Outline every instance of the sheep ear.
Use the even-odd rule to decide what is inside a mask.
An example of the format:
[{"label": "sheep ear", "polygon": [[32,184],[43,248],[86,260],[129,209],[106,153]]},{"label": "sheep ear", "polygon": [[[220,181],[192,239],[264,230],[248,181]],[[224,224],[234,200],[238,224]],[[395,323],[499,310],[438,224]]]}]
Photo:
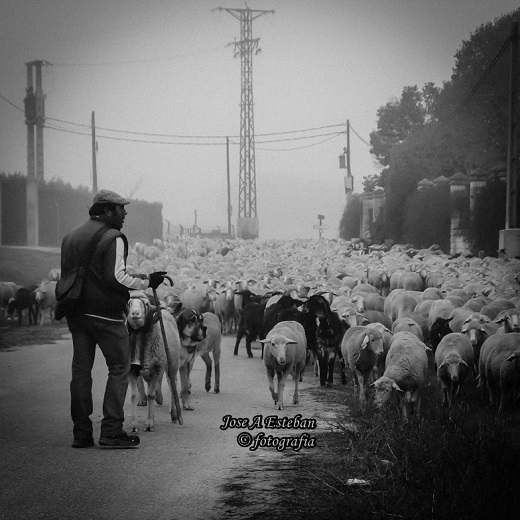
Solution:
[{"label": "sheep ear", "polygon": [[506,359],[506,361],[510,362],[514,361],[520,357],[520,352],[515,352]]},{"label": "sheep ear", "polygon": [[505,320],[506,322],[506,318],[507,317],[503,316],[501,318],[493,320],[495,321],[493,322],[499,324],[504,322]]},{"label": "sheep ear", "polygon": [[266,339],[258,341],[263,344],[271,343],[270,342],[270,340]]},{"label": "sheep ear", "polygon": [[445,364],[446,366],[446,360],[442,360],[444,361],[438,366],[438,369],[442,368]]},{"label": "sheep ear", "polygon": [[402,388],[401,390],[400,388],[394,381],[392,384],[392,388],[400,392],[403,392]]},{"label": "sheep ear", "polygon": [[361,343],[361,347],[362,349],[366,348],[369,342],[369,337],[367,333]]},{"label": "sheep ear", "polygon": [[460,362],[461,363],[468,367],[468,365],[465,361],[461,359]]},{"label": "sheep ear", "polygon": [[292,340],[288,339],[286,343],[287,344],[296,344],[299,342]]}]

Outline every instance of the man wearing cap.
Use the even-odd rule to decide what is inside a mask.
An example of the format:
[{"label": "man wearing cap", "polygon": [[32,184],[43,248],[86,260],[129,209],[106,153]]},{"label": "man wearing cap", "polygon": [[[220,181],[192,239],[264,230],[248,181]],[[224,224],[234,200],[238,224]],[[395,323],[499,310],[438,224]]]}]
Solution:
[{"label": "man wearing cap", "polygon": [[66,273],[84,264],[88,249],[95,236],[99,236],[86,271],[80,303],[76,307],[73,313],[66,316],[73,343],[72,378],[70,385],[71,399],[71,414],[73,422],[74,448],[85,448],[94,445],[92,422],[90,416],[93,411],[91,374],[97,344],[104,355],[108,369],[108,376],[103,403],[103,416],[99,441],[100,447],[117,448],[136,448],[140,441],[137,435],[129,435],[123,430],[124,414],[124,405],[127,389],[130,366],[130,355],[127,330],[124,317],[125,308],[129,298],[129,290],[143,290],[149,287],[157,288],[164,279],[165,272],[156,272],[149,275],[132,275],[126,272],[126,260],[128,252],[127,237],[120,231],[127,213],[124,207],[131,202],[111,190],[101,190],[94,196],[93,203],[89,210],[90,219],[74,229],[64,237],[61,247],[61,273]]}]

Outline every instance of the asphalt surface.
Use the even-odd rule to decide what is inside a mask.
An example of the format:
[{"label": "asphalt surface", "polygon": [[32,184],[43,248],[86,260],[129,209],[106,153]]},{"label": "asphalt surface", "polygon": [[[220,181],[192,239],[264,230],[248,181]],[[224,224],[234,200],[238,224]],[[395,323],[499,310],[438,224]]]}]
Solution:
[{"label": "asphalt surface", "polygon": [[[334,412],[317,402],[308,390],[317,386],[311,367],[307,367],[300,389],[300,404],[292,405],[294,381],[289,376],[284,395],[285,410],[277,411],[269,393],[266,374],[257,344],[253,359],[247,358],[243,343],[237,357],[233,356],[234,336],[223,337],[222,346],[220,394],[204,391],[205,364],[197,357],[192,375],[192,401],[195,411],[183,411],[183,425],[171,423],[169,413],[170,395],[165,381],[163,385],[164,404],[156,409],[155,432],[140,432],[141,446],[132,450],[107,450],[96,447],[72,450],[72,426],[69,413],[69,390],[72,349],[70,335],[54,344],[16,347],[0,352],[0,519],[12,520],[25,519],[75,519],[152,520],[247,518],[249,513],[240,505],[240,493],[261,493],[255,506],[255,513],[269,519],[269,510],[276,505],[276,497],[268,491],[283,482],[283,473],[276,475],[269,471],[269,483],[245,482],[240,486],[229,485],[235,475],[249,465],[257,470],[266,464],[284,456],[283,452],[267,446],[254,450],[238,445],[248,436],[289,436],[303,439],[300,455],[313,453],[312,440],[317,431],[330,428],[334,421]],[[94,413],[94,439],[98,440],[106,372],[103,356],[98,349],[93,375]],[[265,420],[266,416],[293,417],[298,414],[304,419],[316,419],[318,429],[267,429]],[[250,425],[260,416],[252,430],[243,427],[222,429],[225,416],[249,420]],[[125,430],[130,431],[130,401],[128,393],[125,408]],[[139,407],[140,426],[142,430],[147,409]]]}]

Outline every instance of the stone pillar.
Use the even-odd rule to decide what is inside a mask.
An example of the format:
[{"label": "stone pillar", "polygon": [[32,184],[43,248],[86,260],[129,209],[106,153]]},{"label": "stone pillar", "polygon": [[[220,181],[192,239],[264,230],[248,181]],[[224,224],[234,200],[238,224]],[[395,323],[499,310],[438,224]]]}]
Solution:
[{"label": "stone pillar", "polygon": [[486,186],[487,180],[489,176],[479,169],[476,169],[469,173],[469,184],[470,206],[470,213],[473,213],[476,198],[480,190]]},{"label": "stone pillar", "polygon": [[380,188],[376,188],[373,194],[373,223],[378,219],[382,209],[385,200],[385,196],[384,189]]},{"label": "stone pillar", "polygon": [[469,245],[463,235],[461,224],[464,208],[458,207],[454,203],[458,197],[469,195],[469,180],[467,176],[461,173],[457,173],[450,178],[450,195],[452,203],[451,222],[450,253],[453,255],[458,253],[469,254],[470,250]]},{"label": "stone pillar", "polygon": [[254,217],[237,217],[237,237],[244,239],[253,239],[259,237],[259,223],[258,218]]},{"label": "stone pillar", "polygon": [[373,208],[374,196],[373,192],[364,192],[360,195],[362,203],[362,214],[359,238],[368,238],[370,235],[370,225],[373,219]]}]

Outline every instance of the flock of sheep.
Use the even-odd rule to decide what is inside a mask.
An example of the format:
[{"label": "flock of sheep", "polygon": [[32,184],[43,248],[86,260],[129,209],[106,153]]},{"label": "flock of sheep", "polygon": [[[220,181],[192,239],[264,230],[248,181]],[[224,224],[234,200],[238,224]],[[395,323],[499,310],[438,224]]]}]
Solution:
[{"label": "flock of sheep", "polygon": [[[295,382],[294,404],[298,401],[298,383],[306,363],[315,361],[316,372],[323,384],[331,384],[331,376],[324,373],[339,360],[342,364],[342,373],[351,374],[361,407],[373,396],[376,407],[391,401],[399,403],[403,419],[420,412],[421,394],[432,369],[440,382],[439,401],[448,406],[459,397],[465,380],[481,387],[483,397],[501,412],[514,407],[520,396],[520,286],[515,276],[520,272],[520,260],[507,258],[450,256],[442,252],[438,246],[418,250],[407,244],[364,250],[349,242],[341,240],[214,240],[198,238],[176,237],[169,241],[155,240],[153,245],[135,244],[128,255],[129,272],[167,271],[174,284],[159,286],[157,293],[165,310],[174,315],[181,307],[216,314],[223,334],[237,334],[236,355],[241,333],[249,334],[249,341],[257,338],[267,346],[265,361],[272,396],[279,409],[283,409],[283,387],[288,373],[292,371]],[[247,306],[258,305],[262,313],[280,303],[282,298],[291,299],[291,312],[284,308],[276,327],[252,333],[245,319]],[[310,300],[317,297],[322,310],[314,310]],[[274,373],[278,375],[278,389],[274,389]],[[280,342],[285,347],[282,353],[275,351]]]},{"label": "flock of sheep", "polygon": [[[316,361],[316,373],[326,369],[319,362],[327,349],[336,349],[328,362],[341,361],[343,370],[352,376],[361,406],[365,405],[373,387],[375,406],[382,406],[389,400],[399,403],[404,420],[411,413],[420,413],[421,392],[432,369],[442,385],[439,401],[448,406],[458,397],[465,380],[478,385],[492,406],[502,411],[514,406],[520,392],[520,286],[515,276],[520,272],[520,261],[506,256],[482,258],[446,255],[438,246],[417,250],[408,244],[370,250],[359,249],[355,244],[341,240],[265,240],[220,242],[203,239],[183,239],[167,242],[157,241],[153,246],[135,245],[129,259],[133,269],[149,271],[159,269],[166,270],[175,283],[172,288],[162,287],[162,299],[170,302],[169,309],[180,302],[197,310],[214,312],[218,316],[223,334],[239,333],[241,316],[243,321],[244,291],[249,292],[264,305],[264,313],[282,297],[289,297],[299,312],[280,314],[286,321],[298,321],[304,324],[308,354]],[[313,329],[312,336],[319,335],[317,344],[309,335],[307,325],[298,317],[310,311],[309,300],[317,295],[323,300],[343,327],[332,348],[324,343],[327,320],[318,314],[312,314],[319,327]],[[271,392],[275,403],[283,406],[283,396],[274,390],[271,369],[267,367]],[[270,328],[257,331],[258,339],[269,345]],[[284,372],[279,362],[274,371]]]}]

